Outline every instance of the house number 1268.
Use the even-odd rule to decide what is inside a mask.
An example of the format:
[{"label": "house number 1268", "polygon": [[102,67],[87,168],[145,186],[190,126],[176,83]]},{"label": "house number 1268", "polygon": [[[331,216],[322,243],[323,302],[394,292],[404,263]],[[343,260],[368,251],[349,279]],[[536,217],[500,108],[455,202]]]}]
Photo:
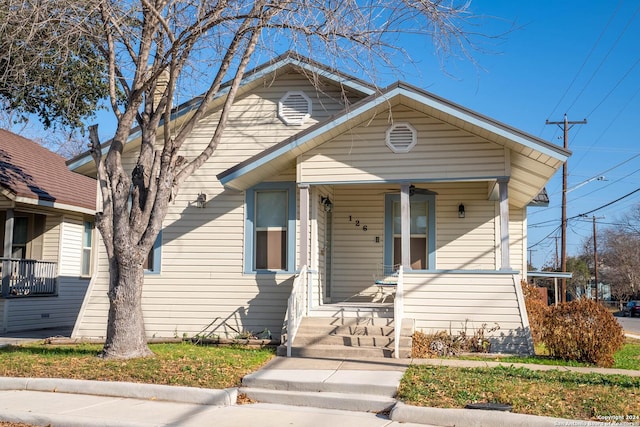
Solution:
[{"label": "house number 1268", "polygon": [[[356,219],[355,221],[355,226],[357,227],[361,227],[360,220]],[[367,225],[362,225],[362,229],[363,231],[367,231],[368,228]],[[349,221],[352,222],[354,222],[354,221],[351,215],[349,217]]]}]

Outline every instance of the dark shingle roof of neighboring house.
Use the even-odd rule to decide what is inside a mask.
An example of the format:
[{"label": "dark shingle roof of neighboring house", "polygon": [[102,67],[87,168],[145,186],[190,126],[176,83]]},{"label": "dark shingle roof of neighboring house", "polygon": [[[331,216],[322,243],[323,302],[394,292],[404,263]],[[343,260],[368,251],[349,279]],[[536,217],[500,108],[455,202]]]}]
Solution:
[{"label": "dark shingle roof of neighboring house", "polygon": [[0,190],[11,199],[27,199],[23,201],[34,201],[38,204],[62,208],[68,207],[83,208],[94,211],[96,204],[96,181],[91,178],[78,174],[69,170],[63,157],[50,151],[33,141],[15,134],[6,130],[0,129]]}]

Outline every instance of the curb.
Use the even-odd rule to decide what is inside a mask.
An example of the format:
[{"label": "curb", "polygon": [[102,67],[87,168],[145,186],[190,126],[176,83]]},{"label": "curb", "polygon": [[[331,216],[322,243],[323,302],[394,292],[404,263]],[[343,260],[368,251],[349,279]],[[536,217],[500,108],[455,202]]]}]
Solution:
[{"label": "curb", "polygon": [[586,421],[573,421],[573,420],[496,411],[469,409],[457,409],[422,407],[413,406],[398,402],[391,411],[389,416],[392,421],[405,423],[424,424],[430,424],[444,426],[454,425],[458,427],[551,427],[579,425],[597,425],[601,423]]},{"label": "curb", "polygon": [[43,378],[28,378],[4,377],[0,380],[0,390],[21,390],[92,395],[166,401],[215,406],[228,406],[237,404],[238,388],[216,389],[209,389],[175,386],[121,382]]},{"label": "curb", "polygon": [[121,422],[115,423],[97,419],[94,420],[85,418],[79,419],[73,416],[60,415],[56,414],[46,415],[39,415],[28,412],[16,411],[11,411],[7,413],[0,414],[0,421],[16,423],[20,423],[37,426],[75,427],[156,427],[150,424],[144,423]]}]

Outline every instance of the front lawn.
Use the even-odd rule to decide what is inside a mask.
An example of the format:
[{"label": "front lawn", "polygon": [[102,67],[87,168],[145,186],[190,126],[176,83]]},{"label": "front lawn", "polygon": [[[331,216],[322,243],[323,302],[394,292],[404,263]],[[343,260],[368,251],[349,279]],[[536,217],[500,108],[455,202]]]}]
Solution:
[{"label": "front lawn", "polygon": [[202,346],[189,343],[177,344],[150,344],[150,349],[155,353],[155,357],[127,360],[104,360],[96,357],[103,346],[86,344],[58,346],[54,345],[32,344],[0,348],[0,375],[7,377],[27,377],[58,378],[131,382],[219,389],[238,386],[243,376],[257,370],[274,356],[274,349],[251,349],[235,347]]},{"label": "front lawn", "polygon": [[596,420],[607,420],[614,416],[623,416],[631,422],[637,423],[640,419],[640,378],[617,375],[583,374],[556,370],[550,371],[535,371],[523,368],[508,367],[486,368],[463,368],[437,367],[426,365],[411,365],[402,379],[398,397],[406,403],[411,405],[450,408],[462,408],[469,403],[480,402],[505,403],[513,406],[514,413],[537,415],[571,419]]}]

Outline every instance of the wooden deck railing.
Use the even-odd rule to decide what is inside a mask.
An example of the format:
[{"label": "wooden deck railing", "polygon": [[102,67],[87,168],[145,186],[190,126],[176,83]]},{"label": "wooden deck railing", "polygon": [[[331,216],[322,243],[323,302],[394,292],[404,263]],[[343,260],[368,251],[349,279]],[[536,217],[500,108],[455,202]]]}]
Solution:
[{"label": "wooden deck railing", "polygon": [[48,295],[57,295],[57,263],[55,262],[25,259],[20,259],[0,258],[1,262],[0,274],[1,280],[1,293],[2,297],[24,297]]}]

